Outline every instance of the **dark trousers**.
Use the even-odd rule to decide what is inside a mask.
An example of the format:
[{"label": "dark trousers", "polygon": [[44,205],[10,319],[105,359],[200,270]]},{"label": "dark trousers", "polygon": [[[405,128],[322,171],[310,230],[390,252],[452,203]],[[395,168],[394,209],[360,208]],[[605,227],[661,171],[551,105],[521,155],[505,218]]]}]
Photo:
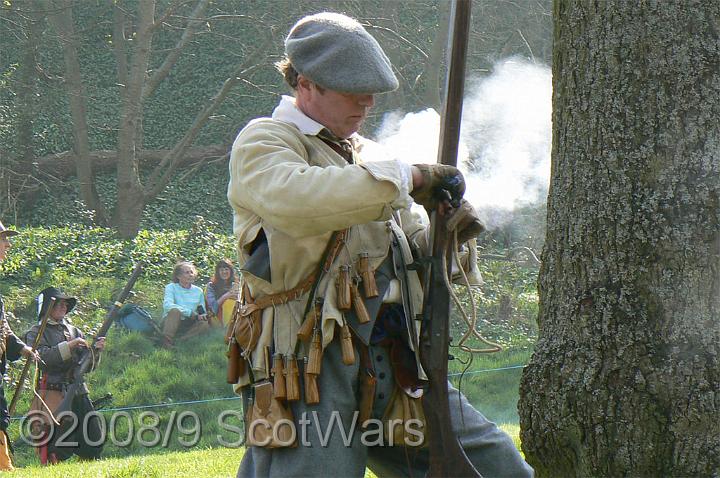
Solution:
[{"label": "dark trousers", "polygon": [[47,460],[53,462],[68,460],[74,454],[84,459],[96,459],[100,457],[104,442],[96,444],[102,437],[102,432],[99,421],[99,417],[87,414],[94,411],[92,404],[87,394],[79,394],[73,399],[72,410],[77,421],[71,416],[63,417],[60,422],[60,426],[54,426],[48,431],[51,435],[47,444]]}]

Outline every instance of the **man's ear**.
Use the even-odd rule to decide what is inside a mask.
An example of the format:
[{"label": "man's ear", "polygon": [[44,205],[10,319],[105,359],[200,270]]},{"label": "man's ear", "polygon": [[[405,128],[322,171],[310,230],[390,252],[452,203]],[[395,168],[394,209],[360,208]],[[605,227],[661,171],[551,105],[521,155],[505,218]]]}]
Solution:
[{"label": "man's ear", "polygon": [[304,90],[309,91],[313,85],[313,83],[307,78],[300,74],[299,74],[297,78],[297,86],[298,90]]}]

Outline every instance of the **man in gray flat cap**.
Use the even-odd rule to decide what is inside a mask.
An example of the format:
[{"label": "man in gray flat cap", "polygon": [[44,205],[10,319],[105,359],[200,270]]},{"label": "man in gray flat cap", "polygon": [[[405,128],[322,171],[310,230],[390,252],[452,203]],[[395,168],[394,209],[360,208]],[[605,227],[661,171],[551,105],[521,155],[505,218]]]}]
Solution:
[{"label": "man in gray flat cap", "polygon": [[[237,476],[364,476],[366,465],[379,475],[424,476],[429,457],[423,439],[425,430],[420,401],[425,374],[417,359],[418,315],[422,308],[422,289],[417,273],[406,266],[428,252],[427,228],[408,210],[413,202],[446,214],[467,214],[458,227],[458,237],[471,239],[483,229],[471,207],[461,200],[465,187],[461,173],[455,167],[440,165],[410,165],[394,159],[369,157],[374,144],[357,133],[379,93],[395,90],[399,84],[380,45],[356,20],[340,14],[326,12],[301,18],[292,28],[285,42],[286,58],[278,66],[294,96],[283,96],[271,117],[253,120],[240,132],[232,147],[228,199],[234,210],[234,226],[243,281],[241,306],[227,330],[231,361],[228,378],[243,395],[246,418],[246,449]],[[460,393],[448,384],[453,424],[470,459],[484,477],[532,476],[532,470],[522,459],[509,437],[475,410]]]}]

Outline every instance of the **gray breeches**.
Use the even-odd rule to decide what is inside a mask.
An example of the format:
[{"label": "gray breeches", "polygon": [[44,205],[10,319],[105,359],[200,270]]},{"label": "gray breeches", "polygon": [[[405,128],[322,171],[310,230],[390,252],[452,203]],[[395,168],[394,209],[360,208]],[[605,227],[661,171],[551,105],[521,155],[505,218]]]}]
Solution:
[{"label": "gray breeches", "polygon": [[[321,401],[318,405],[308,406],[301,401],[292,403],[292,409],[297,427],[299,445],[295,448],[266,449],[257,447],[247,448],[237,473],[237,477],[322,477],[327,476],[364,477],[366,465],[379,477],[392,476],[424,477],[428,464],[427,448],[368,446],[368,441],[356,420],[358,361],[352,367],[342,364],[338,341],[333,341],[325,350],[319,384]],[[509,436],[470,405],[464,396],[448,383],[452,423],[469,458],[484,478],[503,477],[533,477],[533,471],[523,460]],[[390,398],[393,386],[393,379],[388,356],[384,348],[370,347],[371,356],[378,381],[373,412],[375,418],[380,418]],[[369,441],[377,439],[376,433]],[[350,433],[354,422],[354,433]]]}]

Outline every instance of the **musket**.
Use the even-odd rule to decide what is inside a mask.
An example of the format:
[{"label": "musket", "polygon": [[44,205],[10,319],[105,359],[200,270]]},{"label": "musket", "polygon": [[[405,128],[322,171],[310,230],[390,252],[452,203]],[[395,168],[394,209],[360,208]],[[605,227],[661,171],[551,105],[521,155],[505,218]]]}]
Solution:
[{"label": "musket", "polygon": [[[442,256],[446,257],[447,276],[451,277],[451,243],[446,225],[447,217],[433,211],[431,215],[430,240],[432,255],[426,262],[420,350],[421,361],[428,377],[427,387],[423,396],[423,408],[426,416],[429,451],[429,468],[427,477],[481,477],[469,460],[452,428],[448,392],[448,379],[450,296],[445,284]],[[454,0],[451,7],[450,24],[450,59],[446,81],[446,95],[443,110],[437,163],[456,166],[462,110],[467,42],[470,26],[471,0]]]},{"label": "musket", "polygon": [[[17,383],[13,397],[8,408],[9,416],[12,416],[16,407],[22,392],[27,375],[30,369],[32,361],[32,355],[27,358],[20,376]],[[41,321],[38,334],[35,339],[32,348],[32,354],[36,351],[42,338],[45,329],[52,310],[57,299],[53,296],[50,300],[49,305]]]},{"label": "musket", "polygon": [[93,350],[98,340],[106,335],[117,316],[119,310],[129,295],[135,283],[142,271],[141,264],[137,264],[120,295],[107,312],[106,317],[97,333],[95,335],[92,345],[85,350],[79,360],[79,364],[75,369],[73,377],[73,381],[66,389],[64,398],[54,413],[57,415],[65,411],[71,411],[74,397],[79,393],[85,390],[85,374],[91,370],[99,352],[98,350]]}]

